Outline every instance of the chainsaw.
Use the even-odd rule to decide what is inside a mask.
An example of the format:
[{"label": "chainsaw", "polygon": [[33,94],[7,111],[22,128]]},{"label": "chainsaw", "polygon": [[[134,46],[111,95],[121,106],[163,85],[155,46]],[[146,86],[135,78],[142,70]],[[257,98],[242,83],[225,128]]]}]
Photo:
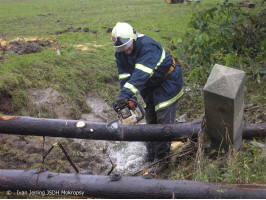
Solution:
[{"label": "chainsaw", "polygon": [[115,120],[108,123],[107,126],[108,129],[114,129],[118,128],[118,124],[117,123],[119,122],[123,124],[134,124],[140,121],[144,118],[144,111],[143,109],[136,100],[131,98],[132,99],[123,99],[115,103],[113,103],[113,108],[118,114],[118,119]]}]

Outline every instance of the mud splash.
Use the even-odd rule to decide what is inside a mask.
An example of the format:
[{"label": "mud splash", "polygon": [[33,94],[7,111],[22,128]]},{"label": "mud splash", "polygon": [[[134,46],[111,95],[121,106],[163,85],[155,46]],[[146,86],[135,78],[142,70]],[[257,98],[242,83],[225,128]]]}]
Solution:
[{"label": "mud splash", "polygon": [[[99,152],[98,157],[102,159],[104,164],[110,169],[111,163],[109,159],[110,157],[111,161],[117,165],[113,172],[126,175],[129,175],[143,168],[145,163],[144,162],[143,157],[145,153],[146,148],[143,142],[124,142],[98,141],[94,141],[95,148],[94,149],[94,153],[100,149],[106,149],[108,156],[104,155]],[[92,108],[92,112],[88,114],[83,114],[82,117],[84,119],[90,121],[107,122],[111,117],[110,113],[113,112],[112,108],[105,102],[99,97],[91,96],[93,95],[88,95],[86,101],[88,105]]]},{"label": "mud splash", "polygon": [[114,173],[117,173],[127,175],[131,175],[140,170],[141,169],[143,169],[146,163],[145,163],[143,158],[145,154],[146,150],[146,148],[144,144],[144,142],[117,142],[116,146],[112,147],[108,149],[110,157],[117,166],[114,170]]}]

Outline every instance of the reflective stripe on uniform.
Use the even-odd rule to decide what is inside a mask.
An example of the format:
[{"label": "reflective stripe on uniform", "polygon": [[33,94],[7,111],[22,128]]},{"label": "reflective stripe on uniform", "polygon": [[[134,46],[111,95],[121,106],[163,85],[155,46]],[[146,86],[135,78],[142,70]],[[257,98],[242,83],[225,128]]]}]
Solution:
[{"label": "reflective stripe on uniform", "polygon": [[131,76],[132,75],[128,74],[124,73],[125,74],[119,74],[119,80],[127,78]]},{"label": "reflective stripe on uniform", "polygon": [[135,94],[138,92],[138,89],[133,85],[127,82],[128,83],[125,83],[124,87],[129,89],[130,90]]},{"label": "reflective stripe on uniform", "polygon": [[176,96],[169,100],[163,102],[155,106],[155,111],[156,111],[162,108],[166,107],[170,105],[180,98],[184,93],[183,88],[181,90]]},{"label": "reflective stripe on uniform", "polygon": [[166,54],[165,56],[165,51],[162,47],[162,54],[160,59],[157,65],[156,64],[156,68],[162,63],[165,58]]},{"label": "reflective stripe on uniform", "polygon": [[[162,63],[166,56],[165,51],[162,47],[162,54],[160,59],[155,68],[156,70],[158,66]],[[153,74],[153,71],[150,75],[150,78]]]},{"label": "reflective stripe on uniform", "polygon": [[135,68],[147,73],[150,74],[154,71],[153,70],[141,64],[137,64],[136,63]]}]

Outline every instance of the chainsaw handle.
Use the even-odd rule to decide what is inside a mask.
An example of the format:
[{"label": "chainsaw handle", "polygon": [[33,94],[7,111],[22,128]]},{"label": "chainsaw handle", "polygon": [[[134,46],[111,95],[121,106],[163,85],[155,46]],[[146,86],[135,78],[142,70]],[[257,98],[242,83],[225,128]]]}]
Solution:
[{"label": "chainsaw handle", "polygon": [[137,109],[138,107],[141,113],[141,117],[137,118],[137,122],[141,121],[144,117],[145,115],[145,113],[143,109],[138,102],[138,101],[132,98],[130,98],[129,101],[132,101],[137,107]]}]

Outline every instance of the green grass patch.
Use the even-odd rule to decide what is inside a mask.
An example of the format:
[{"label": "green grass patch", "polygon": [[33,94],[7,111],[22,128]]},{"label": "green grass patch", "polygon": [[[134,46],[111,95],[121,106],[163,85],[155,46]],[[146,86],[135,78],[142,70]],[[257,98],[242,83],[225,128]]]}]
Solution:
[{"label": "green grass patch", "polygon": [[[15,98],[13,104],[13,111],[20,113],[27,102],[26,91],[29,88],[35,88],[39,89],[52,88],[64,93],[65,97],[64,101],[68,102],[74,110],[73,114],[73,118],[78,118],[82,112],[90,110],[85,102],[87,93],[101,96],[109,103],[114,101],[119,91],[117,72],[110,34],[105,32],[106,27],[112,27],[119,21],[129,22],[138,32],[147,34],[162,44],[166,50],[171,50],[171,40],[174,36],[178,36],[184,34],[192,12],[191,4],[167,4],[163,1],[159,0],[149,0],[145,1],[139,0],[125,1],[119,0],[107,1],[90,0],[92,1],[78,0],[60,0],[54,1],[50,0],[42,1],[12,1],[0,0],[0,10],[1,14],[0,23],[1,28],[0,33],[0,38],[7,41],[19,37],[37,37],[55,40],[54,46],[59,46],[61,55],[57,55],[56,51],[49,48],[43,48],[41,52],[32,54],[18,55],[14,53],[3,52],[2,55],[5,61],[0,62],[0,91],[15,91]],[[70,25],[75,29],[88,27],[90,32],[71,32],[55,35],[55,31],[61,31],[66,30]],[[199,9],[207,8],[223,1],[206,1],[199,5]],[[88,47],[88,51],[81,51],[74,48],[74,45],[84,45]],[[97,34],[92,33],[93,28],[98,30]],[[154,32],[157,28],[161,32]],[[18,95],[16,91],[20,91]]]},{"label": "green grass patch", "polygon": [[[198,163],[195,163],[194,156],[189,158],[189,157],[179,160],[175,167],[173,169],[171,173],[171,179],[187,180],[191,180],[207,182],[215,182],[240,183],[262,183],[266,181],[265,169],[266,165],[266,148],[258,145],[256,141],[254,142],[246,141],[244,140],[240,150],[234,154],[230,154],[229,156],[222,152],[218,153],[214,151],[210,154],[205,153]],[[218,154],[218,156],[211,156],[212,155]]]}]

